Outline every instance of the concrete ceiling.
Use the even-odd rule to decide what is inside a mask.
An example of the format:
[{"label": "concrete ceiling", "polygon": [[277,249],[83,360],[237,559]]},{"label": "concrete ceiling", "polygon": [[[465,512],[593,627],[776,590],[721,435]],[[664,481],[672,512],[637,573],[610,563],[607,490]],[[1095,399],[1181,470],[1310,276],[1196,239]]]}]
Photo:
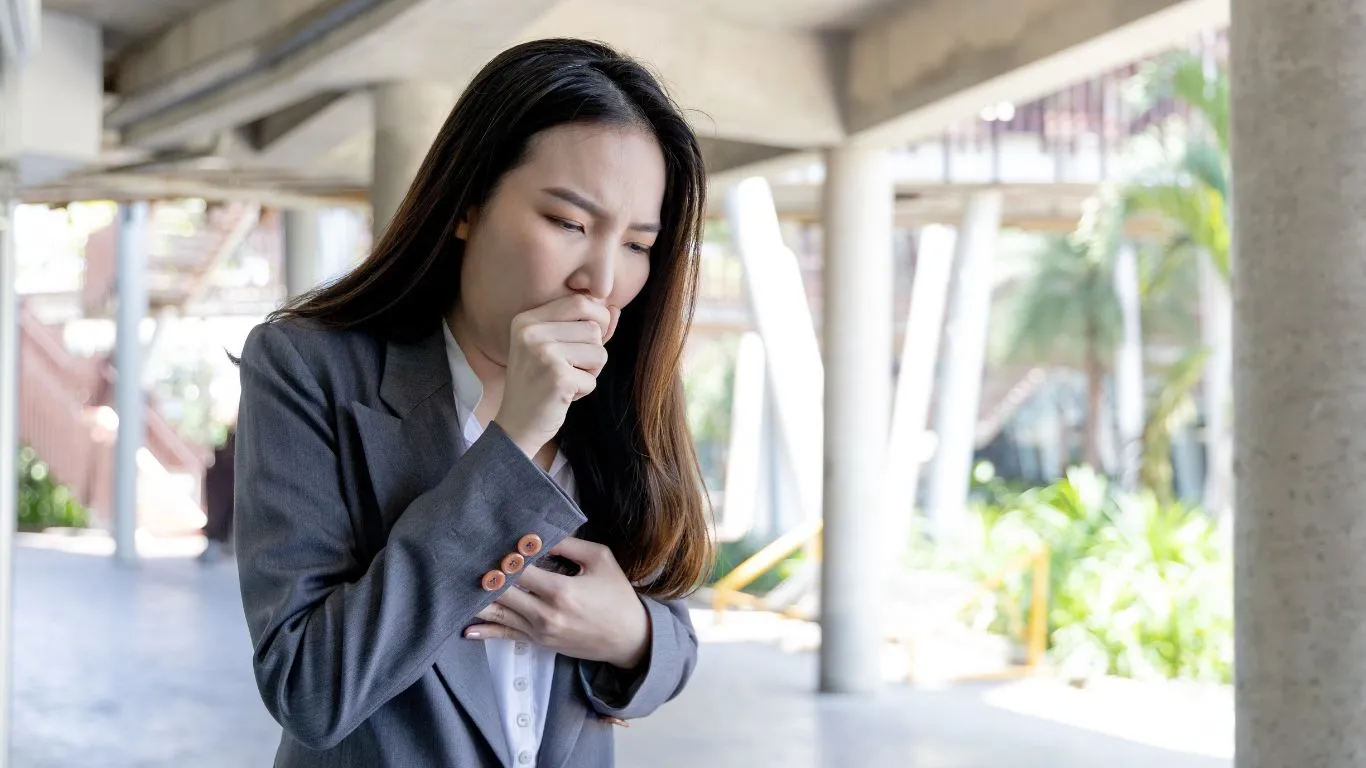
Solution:
[{"label": "concrete ceiling", "polygon": [[904,4],[904,0],[742,0],[694,0],[690,3],[681,3],[677,0],[634,0],[637,6],[651,6],[666,10],[676,10],[685,4],[692,14],[760,28],[826,30],[851,30],[874,19],[894,6]]},{"label": "concrete ceiling", "polygon": [[576,36],[607,41],[649,62],[691,114],[715,169],[754,168],[800,153],[855,140],[892,147],[977,113],[983,104],[1034,97],[1178,42],[1228,14],[1225,0],[548,0],[47,0],[46,6],[101,22],[116,46],[109,66],[113,90],[104,124],[111,134],[108,162],[77,181],[81,190],[98,189],[100,173],[124,183],[140,174],[179,190],[221,183],[232,194],[269,185],[284,194],[315,194],[326,179],[347,199],[368,184],[373,117],[367,86],[386,80],[420,78],[463,84],[483,62],[513,42],[544,36]]},{"label": "concrete ceiling", "polygon": [[216,0],[44,0],[44,8],[75,15],[95,21],[105,30],[106,56],[113,57],[131,42],[147,39],[178,21],[213,4]]}]

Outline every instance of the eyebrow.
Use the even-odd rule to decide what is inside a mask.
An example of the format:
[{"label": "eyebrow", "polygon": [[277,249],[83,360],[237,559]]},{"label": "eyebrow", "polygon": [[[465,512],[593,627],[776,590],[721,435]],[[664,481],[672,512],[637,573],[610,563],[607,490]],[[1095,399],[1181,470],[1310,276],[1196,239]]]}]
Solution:
[{"label": "eyebrow", "polygon": [[[543,188],[543,192],[575,206],[597,218],[610,218],[609,214],[598,204],[578,193],[562,187]],[[633,223],[627,228],[631,230],[658,234],[661,230],[661,225],[657,223]]]}]

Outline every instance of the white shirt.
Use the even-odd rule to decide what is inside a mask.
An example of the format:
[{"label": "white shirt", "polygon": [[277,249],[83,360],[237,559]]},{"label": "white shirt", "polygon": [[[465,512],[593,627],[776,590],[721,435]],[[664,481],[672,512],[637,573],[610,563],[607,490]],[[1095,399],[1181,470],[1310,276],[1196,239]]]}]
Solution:
[{"label": "white shirt", "polygon": [[[556,656],[554,652],[533,643],[500,639],[489,639],[484,642],[494,684],[494,692],[514,766],[534,766],[544,731]],[[474,416],[476,408],[482,398],[482,384],[447,326],[443,321],[447,356],[452,377],[456,408],[466,442],[472,446],[485,431]],[[547,474],[572,499],[577,499],[577,489],[571,468],[563,454],[557,453]]]}]

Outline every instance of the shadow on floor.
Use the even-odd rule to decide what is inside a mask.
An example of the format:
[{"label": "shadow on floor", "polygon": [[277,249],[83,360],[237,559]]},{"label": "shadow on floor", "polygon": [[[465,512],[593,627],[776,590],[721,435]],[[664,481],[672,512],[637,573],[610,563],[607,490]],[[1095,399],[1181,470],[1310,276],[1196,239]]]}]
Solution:
[{"label": "shadow on floor", "polygon": [[[206,567],[183,557],[144,560],[137,569],[119,568],[106,556],[74,554],[22,546],[16,552],[13,765],[22,768],[65,768],[72,766],[236,768],[271,765],[279,730],[258,699],[250,667],[250,645],[242,616],[234,565],[229,561]],[[652,717],[618,733],[618,764],[624,768],[849,768],[855,766],[893,766],[897,768],[1074,768],[1107,767],[1227,768],[1231,762],[1168,751],[1007,711],[987,703],[992,686],[962,685],[935,691],[897,686],[875,700],[814,696],[815,660],[810,653],[788,653],[759,643],[706,643],[695,678],[681,697]]]}]

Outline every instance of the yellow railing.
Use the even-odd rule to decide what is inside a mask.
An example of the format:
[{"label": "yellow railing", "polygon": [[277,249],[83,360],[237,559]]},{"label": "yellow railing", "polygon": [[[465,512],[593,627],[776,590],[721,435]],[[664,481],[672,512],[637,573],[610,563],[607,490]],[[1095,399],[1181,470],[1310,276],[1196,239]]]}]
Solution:
[{"label": "yellow railing", "polygon": [[819,560],[821,535],[823,530],[823,521],[817,521],[802,525],[772,542],[739,564],[713,585],[713,609],[717,618],[731,605],[742,605],[753,608],[763,608],[762,599],[741,591],[761,576],[806,546],[813,560]]},{"label": "yellow railing", "polygon": [[[821,557],[820,547],[823,528],[822,520],[799,527],[772,542],[739,564],[713,585],[712,607],[717,621],[731,605],[762,610],[766,608],[763,598],[748,594],[742,591],[764,574],[803,548],[807,548],[812,559],[817,562]],[[1046,544],[1021,557],[981,585],[981,592],[986,593],[999,588],[1007,578],[1027,567],[1032,573],[1029,614],[1024,632],[1025,650],[1025,670],[1032,671],[1041,665],[1047,649],[1051,567],[1051,552]],[[1011,606],[1013,624],[1019,625],[1018,606]]]},{"label": "yellow railing", "polygon": [[[1051,560],[1051,551],[1045,543],[1036,550],[1018,558],[996,575],[982,584],[980,593],[988,593],[1000,587],[1008,577],[1027,567],[1032,572],[1029,616],[1025,626],[1024,637],[1026,653],[1025,669],[1032,670],[1040,666],[1047,649],[1048,629],[1047,616],[1050,598]],[[1018,606],[1008,606],[1013,625],[1019,625]]]}]

